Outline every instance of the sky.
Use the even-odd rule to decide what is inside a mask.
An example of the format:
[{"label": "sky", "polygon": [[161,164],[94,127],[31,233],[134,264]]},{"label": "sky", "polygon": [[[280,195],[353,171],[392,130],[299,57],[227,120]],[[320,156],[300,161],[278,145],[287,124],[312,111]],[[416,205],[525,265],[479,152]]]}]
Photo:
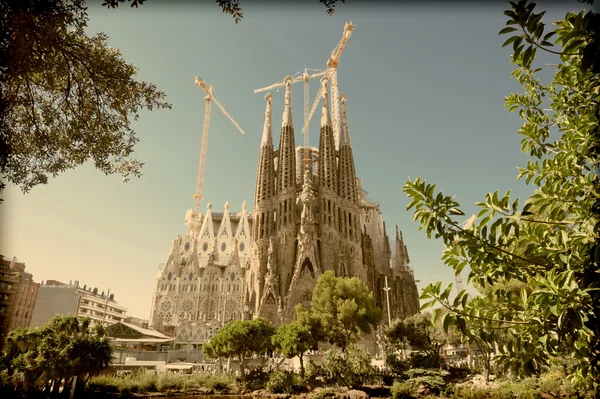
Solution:
[{"label": "sky", "polygon": [[[421,177],[461,203],[466,217],[479,210],[473,203],[483,201],[487,192],[512,190],[514,196],[526,197],[532,190],[517,180],[517,167],[525,165],[527,157],[520,152],[519,117],[504,110],[503,98],[521,88],[511,75],[510,50],[501,46],[506,37],[496,34],[505,26],[507,3],[501,1],[453,2],[341,2],[331,17],[317,1],[281,3],[241,0],[244,18],[238,25],[213,2],[194,2],[149,0],[137,9],[123,5],[117,9],[101,7],[102,0],[89,0],[88,34],[107,33],[110,46],[120,49],[126,61],[139,67],[138,79],[156,84],[166,94],[173,110],[144,111],[133,126],[140,140],[134,155],[145,163],[142,177],[123,184],[119,175],[105,176],[89,163],[61,175],[23,195],[16,187],[8,187],[1,210],[0,255],[19,258],[38,282],[50,279],[73,281],[113,293],[117,301],[128,308],[128,315],[148,319],[159,264],[165,261],[175,236],[185,234],[184,215],[193,204],[204,112],[204,91],[193,83],[196,76],[214,84],[214,95],[246,132],[245,136],[213,105],[204,182],[202,210],[210,200],[218,213],[229,200],[233,212],[240,212],[243,200],[252,209],[261,135],[264,122],[265,95],[252,92],[306,68],[325,69],[328,58],[340,39],[346,20],[356,25],[342,56],[338,70],[339,93],[346,93],[348,122],[357,172],[370,199],[379,203],[391,238],[396,225],[402,230],[419,288],[439,280],[454,281],[453,271],[441,262],[443,243],[427,238],[406,210],[409,200],[401,189],[407,178]],[[292,85],[292,107],[297,143],[301,143],[303,84]],[[549,10],[544,19],[548,23],[563,17],[566,11],[583,7],[575,1],[540,3],[540,8]],[[274,145],[278,146],[284,90],[273,91]],[[310,144],[318,147],[319,111],[310,126]],[[555,59],[542,54],[537,62],[541,67]],[[311,99],[318,92],[317,78],[311,84]]]}]

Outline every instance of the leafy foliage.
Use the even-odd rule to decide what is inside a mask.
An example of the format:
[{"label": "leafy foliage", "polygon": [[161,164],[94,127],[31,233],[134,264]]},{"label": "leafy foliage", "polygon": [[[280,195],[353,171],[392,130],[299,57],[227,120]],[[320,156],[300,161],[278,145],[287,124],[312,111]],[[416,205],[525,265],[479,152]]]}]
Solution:
[{"label": "leafy foliage", "polygon": [[271,323],[263,318],[257,318],[253,320],[239,320],[233,321],[227,324],[221,329],[207,342],[202,345],[202,350],[205,355],[211,358],[228,357],[237,357],[240,361],[240,369],[242,382],[245,382],[245,359],[254,354],[263,354],[272,351],[272,337],[276,330]]},{"label": "leafy foliage", "polygon": [[63,317],[57,316],[46,325],[40,328],[15,330],[9,333],[2,356],[3,373],[3,380],[9,381],[17,390],[30,393],[35,391],[49,393],[57,393],[63,383],[65,387],[69,387],[75,377],[85,384],[89,378],[97,374],[110,363],[112,353],[109,343],[109,339],[105,329],[100,325],[91,326],[88,318],[82,319],[75,317]]},{"label": "leafy foliage", "polygon": [[[236,24],[243,18],[242,10],[239,4],[241,0],[216,0],[223,13],[231,15],[234,19]],[[147,0],[102,0],[104,1],[102,5],[111,8],[117,8],[120,3],[130,2],[132,7],[137,7],[145,2]],[[325,6],[327,14],[333,15],[335,11],[335,6],[338,1],[345,3],[345,0],[320,0],[318,1]]]},{"label": "leafy foliage", "polygon": [[235,375],[222,373],[214,375],[206,373],[194,373],[193,375],[166,373],[158,373],[146,372],[143,368],[125,376],[119,376],[112,374],[104,374],[91,378],[88,384],[88,391],[104,392],[108,393],[113,392],[118,392],[124,396],[133,393],[146,394],[151,393],[173,391],[171,390],[187,391],[195,389],[202,389],[207,390],[212,393],[235,392],[237,388]]},{"label": "leafy foliage", "polygon": [[300,363],[300,374],[303,379],[305,375],[305,371],[303,361],[303,355],[314,346],[310,328],[295,320],[294,322],[283,324],[278,328],[272,339],[272,343],[277,351],[285,357],[290,358],[295,357],[299,357]]},{"label": "leafy foliage", "polygon": [[142,109],[171,108],[164,100],[166,96],[152,84],[135,80],[138,68],[125,62],[119,50],[109,47],[107,35],[101,33],[91,37],[84,32],[88,19],[84,0],[62,0],[50,2],[41,0],[2,1],[0,8],[2,15],[2,41],[6,46],[3,56],[2,127],[0,134],[0,172],[7,181],[18,186],[26,193],[35,185],[47,183],[48,178],[92,160],[96,168],[107,174],[120,173],[125,181],[131,176],[139,176],[142,163],[131,157],[138,139],[131,125]]},{"label": "leafy foliage", "polygon": [[343,349],[357,340],[361,332],[367,334],[377,327],[381,317],[381,310],[376,307],[373,295],[357,277],[349,278],[336,277],[332,271],[327,271],[320,277],[313,293],[310,312],[320,323],[327,340]]},{"label": "leafy foliage", "polygon": [[[544,35],[543,12],[535,14],[535,3],[510,1],[511,10],[504,12],[510,18],[501,34],[517,32],[503,44],[514,46],[511,61],[517,66],[512,74],[524,88],[524,93],[509,94],[504,101],[509,112],[518,111],[524,123],[518,132],[522,137],[521,149],[532,158],[519,171],[519,177],[536,189],[520,209],[518,199],[511,198],[510,191],[503,196],[497,192],[486,194],[485,201],[475,204],[481,208],[474,225],[463,228],[455,217],[463,215],[459,203],[420,178],[405,183],[404,191],[411,199],[407,209],[415,208],[414,217],[430,237],[441,238],[446,246],[442,260],[458,274],[469,265],[469,281],[482,288],[481,294],[471,299],[465,289],[451,300],[452,284],[442,289],[442,283],[431,284],[422,291],[423,309],[439,304],[450,312],[442,316],[444,327],[455,326],[469,338],[491,347],[498,344],[500,353],[493,359],[516,375],[537,374],[565,349],[578,363],[577,371],[570,376],[582,385],[590,384],[593,379],[598,387],[600,364],[598,265],[600,258],[599,231],[600,196],[597,171],[599,145],[600,89],[596,48],[600,33],[598,15],[592,11],[567,14],[564,20],[555,22],[556,29]],[[544,84],[537,75],[541,68],[532,68],[538,48],[559,55],[552,80]],[[489,289],[513,281],[521,282],[517,295],[506,295],[506,289]],[[554,43],[548,41],[556,35]]]},{"label": "leafy foliage", "polygon": [[273,393],[285,393],[290,394],[302,392],[306,390],[304,386],[300,377],[296,374],[290,371],[276,370],[271,373],[269,380],[266,387],[267,390]]},{"label": "leafy foliage", "polygon": [[423,351],[430,358],[439,366],[440,362],[440,349],[447,345],[456,345],[460,343],[460,336],[453,330],[445,332],[440,322],[434,323],[431,313],[426,312],[413,315],[403,320],[396,320],[391,327],[387,330],[386,334],[392,344],[400,342],[407,341],[413,350]]},{"label": "leafy foliage", "polygon": [[324,370],[331,374],[349,388],[358,389],[374,377],[375,370],[371,363],[371,358],[369,354],[354,346],[349,346],[343,351],[335,347],[328,350],[325,354],[323,365]]}]

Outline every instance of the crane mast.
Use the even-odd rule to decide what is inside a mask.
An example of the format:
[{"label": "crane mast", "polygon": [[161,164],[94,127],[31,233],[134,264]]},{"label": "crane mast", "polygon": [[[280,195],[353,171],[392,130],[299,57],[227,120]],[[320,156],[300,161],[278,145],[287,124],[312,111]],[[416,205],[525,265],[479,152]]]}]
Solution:
[{"label": "crane mast", "polygon": [[331,106],[333,130],[334,132],[335,146],[337,149],[339,145],[340,129],[339,90],[337,76],[337,68],[339,65],[340,59],[347,42],[351,35],[351,33],[355,26],[352,22],[347,22],[344,27],[344,32],[340,41],[333,51],[331,56],[327,63],[328,72],[330,72],[331,88]]},{"label": "crane mast", "polygon": [[[331,55],[327,63],[327,67],[326,74],[328,74],[330,78],[331,96],[330,100],[332,116],[332,122],[336,149],[339,145],[339,139],[340,131],[339,122],[340,118],[339,97],[339,88],[337,78],[337,68],[339,65],[340,59],[351,33],[355,26],[352,22],[347,22],[344,27],[344,32],[341,39],[333,50]],[[315,112],[319,102],[322,97],[322,89],[320,88],[306,119],[310,121]],[[309,127],[305,124],[302,132]]]},{"label": "crane mast", "polygon": [[198,216],[200,213],[200,205],[202,198],[203,178],[204,180],[205,163],[207,150],[208,136],[208,131],[210,123],[211,102],[212,104],[211,96],[213,87],[211,86],[208,90],[209,94],[204,97],[205,102],[206,101],[204,113],[204,118],[201,145],[196,187],[194,197],[193,216]]},{"label": "crane mast", "polygon": [[223,113],[244,136],[246,134],[239,125],[227,111],[224,107],[213,95],[213,85],[207,86],[203,80],[198,77],[195,78],[195,83],[205,91],[206,95],[204,99],[206,102],[205,106],[203,127],[201,143],[200,155],[194,199],[194,206],[192,210],[192,217],[198,219],[200,216],[200,206],[202,198],[203,180],[204,178],[208,139],[211,114],[211,106],[213,102],[216,104]]}]

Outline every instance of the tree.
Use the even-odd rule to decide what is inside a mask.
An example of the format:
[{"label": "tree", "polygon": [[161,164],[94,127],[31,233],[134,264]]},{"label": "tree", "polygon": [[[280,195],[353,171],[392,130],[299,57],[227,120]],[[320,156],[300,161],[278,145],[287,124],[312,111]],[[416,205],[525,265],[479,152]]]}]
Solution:
[{"label": "tree", "polygon": [[27,392],[41,391],[54,394],[58,393],[61,387],[69,387],[76,376],[83,387],[90,378],[108,366],[111,360],[112,352],[106,330],[100,325],[91,326],[88,318],[66,317],[57,316],[46,325],[40,328],[15,330],[9,333],[2,356],[3,376],[14,385],[15,389]]},{"label": "tree", "polygon": [[[217,0],[216,3],[218,3],[221,8],[223,13],[230,14],[234,18],[236,25],[243,17],[242,11],[239,4],[240,0]],[[110,8],[118,8],[119,3],[130,2],[132,7],[137,7],[145,2],[147,0],[103,0],[103,6],[107,6]],[[327,14],[332,15],[335,11],[335,6],[338,0],[322,0],[318,0],[321,4],[325,5]],[[345,3],[345,0],[339,0],[343,3]]]},{"label": "tree", "polygon": [[357,389],[364,385],[374,375],[375,370],[372,364],[370,355],[351,344],[344,350],[334,347],[328,350],[325,354],[323,364],[323,368],[342,383],[349,388]]},{"label": "tree", "polygon": [[388,338],[393,346],[406,341],[409,343],[412,349],[424,352],[431,363],[439,367],[440,361],[440,351],[447,345],[459,345],[461,337],[455,330],[444,331],[444,330],[439,320],[433,320],[432,314],[427,312],[413,315],[403,320],[396,320],[386,332]]},{"label": "tree", "polygon": [[[135,80],[137,68],[125,62],[119,50],[109,47],[107,35],[101,33],[90,38],[84,31],[88,18],[84,0],[5,0],[0,2],[1,26],[0,40],[4,47],[1,61],[3,78],[0,141],[0,174],[9,182],[20,187],[26,193],[34,186],[47,183],[48,178],[92,160],[96,168],[106,174],[120,173],[125,181],[131,176],[139,176],[142,163],[131,157],[138,139],[130,123],[138,119],[141,109],[171,108],[164,100],[166,96],[152,84]],[[0,182],[0,192],[6,185]]]},{"label": "tree", "polygon": [[304,380],[305,372],[303,361],[303,355],[313,347],[313,341],[310,329],[296,320],[290,323],[285,323],[280,326],[272,338],[272,343],[276,350],[285,357],[288,358],[298,357],[300,362],[300,375]]},{"label": "tree", "polygon": [[320,323],[327,339],[331,344],[335,344],[344,351],[346,347],[357,340],[361,332],[367,334],[371,332],[372,328],[376,328],[381,318],[381,310],[375,306],[373,295],[357,277],[350,278],[336,277],[332,271],[328,271],[321,275],[313,293],[310,312]]},{"label": "tree", "polygon": [[[508,281],[517,281],[532,289],[519,288],[519,300],[506,299],[501,290],[488,290],[471,299],[464,289],[451,301],[452,284],[443,289],[440,281],[423,289],[424,308],[440,304],[449,311],[443,321],[444,326],[455,325],[468,336],[479,336],[477,320],[483,324],[489,341],[499,343],[500,353],[494,359],[507,370],[519,375],[536,374],[558,355],[560,346],[567,346],[578,366],[572,378],[584,385],[594,384],[597,390],[600,379],[600,349],[598,272],[600,259],[599,223],[600,201],[598,173],[600,98],[600,56],[600,16],[592,11],[569,12],[563,20],[554,22],[557,28],[545,34],[544,12],[535,13],[535,4],[521,0],[504,13],[510,18],[501,34],[514,33],[503,45],[512,45],[511,62],[517,66],[512,74],[524,88],[524,92],[509,94],[504,102],[509,112],[518,111],[524,122],[518,133],[522,136],[521,149],[531,157],[526,166],[519,169],[519,177],[535,188],[522,209],[509,192],[502,196],[496,192],[487,194],[484,202],[476,203],[481,208],[477,221],[467,230],[455,219],[463,214],[459,203],[420,178],[404,184],[404,190],[411,199],[406,209],[415,208],[414,217],[430,237],[441,238],[447,247],[441,259],[458,274],[469,265],[469,280],[484,288]],[[532,67],[539,49],[558,55],[553,77],[548,83],[542,83],[539,73],[542,69]],[[497,331],[509,337],[506,343],[499,342]]]},{"label": "tree", "polygon": [[245,376],[246,358],[255,354],[259,355],[269,352],[272,348],[271,342],[275,329],[271,323],[263,318],[257,318],[253,320],[239,320],[233,321],[227,324],[214,335],[207,343],[203,344],[202,349],[203,353],[210,358],[228,357],[237,357],[240,362],[240,369],[242,382],[245,383]]}]

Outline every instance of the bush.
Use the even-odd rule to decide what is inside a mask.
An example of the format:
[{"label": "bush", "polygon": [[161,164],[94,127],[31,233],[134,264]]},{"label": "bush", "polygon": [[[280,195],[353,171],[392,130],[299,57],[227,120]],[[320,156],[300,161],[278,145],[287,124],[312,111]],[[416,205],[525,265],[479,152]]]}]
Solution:
[{"label": "bush", "polygon": [[411,368],[430,368],[439,369],[440,365],[442,364],[442,360],[439,354],[432,355],[428,355],[419,353],[414,353],[416,354],[411,354],[410,359]]},{"label": "bush", "polygon": [[414,397],[412,394],[411,386],[405,382],[396,382],[392,385],[391,390],[392,398],[395,399],[413,399]]},{"label": "bush", "polygon": [[214,392],[221,392],[230,389],[235,383],[235,377],[230,374],[217,374],[215,375],[207,375],[206,378],[201,385],[202,386]]},{"label": "bush", "polygon": [[269,392],[276,393],[284,393],[288,394],[299,393],[305,390],[305,389],[299,376],[293,372],[280,370],[275,370],[271,375],[267,384],[266,388]]},{"label": "bush", "polygon": [[448,369],[449,374],[448,379],[451,380],[463,380],[467,378],[469,374],[472,374],[470,368],[465,366],[449,366]]},{"label": "bush", "polygon": [[420,377],[412,378],[404,382],[410,387],[412,392],[419,394],[420,396],[425,395],[438,395],[445,390],[446,384],[442,378],[438,375],[439,376],[424,376]]},{"label": "bush", "polygon": [[395,354],[391,354],[386,357],[386,365],[394,374],[399,375],[410,369],[411,365],[411,359],[402,359],[399,355]]},{"label": "bush", "polygon": [[320,366],[315,365],[314,361],[310,361],[306,367],[305,374],[305,382],[309,384],[314,387],[319,386],[330,383],[331,381],[330,375]]},{"label": "bush", "polygon": [[384,371],[381,375],[383,385],[388,386],[392,385],[394,381],[394,376],[388,372],[386,371]]},{"label": "bush", "polygon": [[353,346],[350,346],[343,352],[337,348],[332,348],[326,352],[323,364],[324,370],[330,374],[335,376],[339,376],[339,381],[350,388],[357,389],[374,378],[375,370],[371,363],[371,359],[368,354]]},{"label": "bush", "polygon": [[441,376],[441,371],[438,369],[430,369],[416,368],[415,368],[407,370],[404,374],[409,378],[426,377],[437,377]]},{"label": "bush", "polygon": [[460,386],[455,388],[452,398],[459,399],[492,399],[491,393],[491,389],[482,387]]},{"label": "bush", "polygon": [[317,393],[313,398],[314,399],[318,399],[335,398],[336,396],[335,390],[331,388],[325,388]]},{"label": "bush", "polygon": [[270,372],[268,372],[262,368],[255,368],[247,373],[246,378],[246,387],[252,390],[256,390],[265,388],[270,376]]}]

